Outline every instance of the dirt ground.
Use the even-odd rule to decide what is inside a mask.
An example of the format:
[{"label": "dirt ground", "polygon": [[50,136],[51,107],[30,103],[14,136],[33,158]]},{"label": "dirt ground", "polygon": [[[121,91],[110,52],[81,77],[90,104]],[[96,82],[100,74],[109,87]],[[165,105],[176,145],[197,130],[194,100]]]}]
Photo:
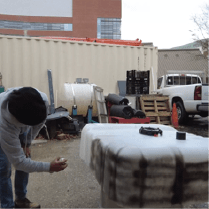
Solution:
[{"label": "dirt ground", "polygon": [[[28,198],[33,201],[40,203],[42,208],[101,208],[100,201],[100,186],[94,177],[93,173],[87,165],[80,159],[79,154],[80,139],[78,136],[77,139],[65,140],[49,140],[45,143],[33,144],[32,147],[32,160],[38,161],[51,162],[54,158],[59,156],[68,159],[68,167],[63,171],[56,173],[51,174],[46,172],[36,173],[31,173],[30,175],[28,189]],[[200,204],[202,205],[184,206],[182,207],[186,208],[208,208],[208,204]],[[204,126],[200,129],[204,128],[205,133],[199,130],[194,131],[199,132],[198,136],[202,132],[202,137],[207,137],[206,132],[208,132],[208,126]],[[187,131],[192,133],[194,129],[194,125],[190,127],[181,127],[182,131]],[[14,179],[14,171],[11,178]]]},{"label": "dirt ground", "polygon": [[[93,175],[92,171],[84,163],[79,156],[79,151],[80,139],[76,139],[74,140],[61,140],[63,141],[52,140],[45,143],[32,145],[32,159],[36,161],[50,162],[56,157],[60,156],[68,159],[68,167],[63,171],[55,173],[50,174],[45,172],[37,173],[31,173],[29,178],[28,193],[28,198],[32,201],[40,203],[42,208],[100,208],[100,187]],[[11,178],[14,179],[14,171]]]},{"label": "dirt ground", "polygon": [[179,127],[179,131],[187,132],[190,133],[204,137],[209,137],[209,117],[207,117],[203,118],[199,116],[195,116],[193,117],[189,117],[184,125],[180,125]]}]

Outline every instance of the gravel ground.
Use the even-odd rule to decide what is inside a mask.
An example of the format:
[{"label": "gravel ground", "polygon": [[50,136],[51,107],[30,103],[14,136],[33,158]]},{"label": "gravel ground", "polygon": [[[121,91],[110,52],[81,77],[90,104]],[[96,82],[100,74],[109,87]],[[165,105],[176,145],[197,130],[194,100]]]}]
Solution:
[{"label": "gravel ground", "polygon": [[[187,123],[179,126],[178,130],[181,131],[185,132],[190,133],[204,137],[206,137],[206,139],[207,141],[209,136],[208,125],[209,121],[209,117],[207,117],[203,118],[199,116],[194,116],[196,117],[192,117],[188,118]],[[186,208],[208,208],[208,203],[203,203],[201,204],[195,204],[187,206],[183,206]]]},{"label": "gravel ground", "polygon": [[[80,139],[76,139],[74,140],[66,140],[62,141],[52,140],[42,144],[38,144],[32,145],[32,159],[38,161],[43,161],[48,162],[52,161],[55,157],[60,156],[68,159],[68,167],[63,171],[51,174],[46,172],[36,173],[31,173],[30,176],[28,188],[28,198],[32,201],[40,203],[42,208],[100,208],[100,187],[93,175],[92,171],[84,163],[79,156],[79,151]],[[14,179],[14,171],[12,177]]]},{"label": "gravel ground", "polygon": [[[88,166],[80,159],[79,154],[80,138],[75,139],[65,140],[57,141],[59,140],[46,140],[46,143],[38,143],[32,145],[32,159],[37,161],[50,162],[56,157],[60,156],[68,159],[68,167],[63,171],[56,173],[51,174],[46,172],[40,173],[31,173],[30,176],[28,188],[28,198],[33,201],[40,203],[42,208],[101,208],[100,203],[100,186],[96,180],[92,172]],[[182,208],[208,208],[208,203],[203,203],[201,204],[195,204],[187,206],[182,206]],[[14,179],[14,171],[12,174],[12,179]],[[40,140],[36,142],[42,142]]]},{"label": "gravel ground", "polygon": [[209,117],[207,117],[203,118],[199,116],[194,116],[196,117],[189,117],[184,125],[180,125],[178,130],[181,131],[185,132],[190,133],[204,137],[209,137]]}]

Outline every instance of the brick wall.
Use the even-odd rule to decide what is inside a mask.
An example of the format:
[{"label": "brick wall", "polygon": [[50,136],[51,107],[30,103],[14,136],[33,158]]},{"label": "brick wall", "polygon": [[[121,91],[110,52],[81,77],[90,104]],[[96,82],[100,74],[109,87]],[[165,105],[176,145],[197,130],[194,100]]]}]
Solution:
[{"label": "brick wall", "polygon": [[[73,0],[73,18],[65,17],[36,17],[26,16],[4,15],[0,15],[0,20],[16,21],[27,22],[52,23],[73,23],[73,31],[27,31],[27,36],[59,36],[76,37],[80,37],[84,38],[86,37],[93,38],[97,38],[97,17],[108,18],[121,18],[121,0]],[[24,31],[19,30],[5,29],[0,29],[0,34],[23,35]]]}]

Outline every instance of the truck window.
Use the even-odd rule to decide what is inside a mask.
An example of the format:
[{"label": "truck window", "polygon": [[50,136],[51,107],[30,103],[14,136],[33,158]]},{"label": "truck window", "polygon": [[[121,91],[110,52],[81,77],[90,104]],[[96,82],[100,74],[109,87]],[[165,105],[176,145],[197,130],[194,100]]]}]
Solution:
[{"label": "truck window", "polygon": [[185,78],[187,77],[183,76],[181,77],[180,78],[180,85],[185,85],[186,83],[185,82]]},{"label": "truck window", "polygon": [[169,76],[167,79],[167,85],[173,85],[173,77]]},{"label": "truck window", "polygon": [[158,84],[157,89],[160,89],[162,83],[163,77],[162,77],[158,79]]},{"label": "truck window", "polygon": [[180,81],[179,77],[180,76],[174,76],[174,85],[179,85],[179,79]]},{"label": "truck window", "polygon": [[191,83],[191,76],[186,76],[186,85],[190,85]]},{"label": "truck window", "polygon": [[192,84],[196,84],[197,82],[197,77],[192,77]]},{"label": "truck window", "polygon": [[[201,79],[197,76],[182,75],[180,76],[168,76],[167,78],[166,85],[189,85],[199,83],[201,83]],[[161,83],[158,84],[159,88],[160,88]],[[160,82],[159,79],[158,82]]]}]

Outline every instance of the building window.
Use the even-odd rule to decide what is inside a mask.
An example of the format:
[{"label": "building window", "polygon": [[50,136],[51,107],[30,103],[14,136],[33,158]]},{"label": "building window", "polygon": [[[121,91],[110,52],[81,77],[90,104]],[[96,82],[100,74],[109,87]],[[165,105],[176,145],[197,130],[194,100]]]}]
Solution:
[{"label": "building window", "polygon": [[119,18],[98,18],[97,21],[97,38],[104,39],[121,39],[121,19]]},{"label": "building window", "polygon": [[73,31],[73,25],[71,24],[64,24],[64,31]]},{"label": "building window", "polygon": [[53,23],[34,23],[26,22],[8,21],[0,20],[0,29],[10,29],[27,30],[45,31],[73,31],[73,25],[71,24]]}]

